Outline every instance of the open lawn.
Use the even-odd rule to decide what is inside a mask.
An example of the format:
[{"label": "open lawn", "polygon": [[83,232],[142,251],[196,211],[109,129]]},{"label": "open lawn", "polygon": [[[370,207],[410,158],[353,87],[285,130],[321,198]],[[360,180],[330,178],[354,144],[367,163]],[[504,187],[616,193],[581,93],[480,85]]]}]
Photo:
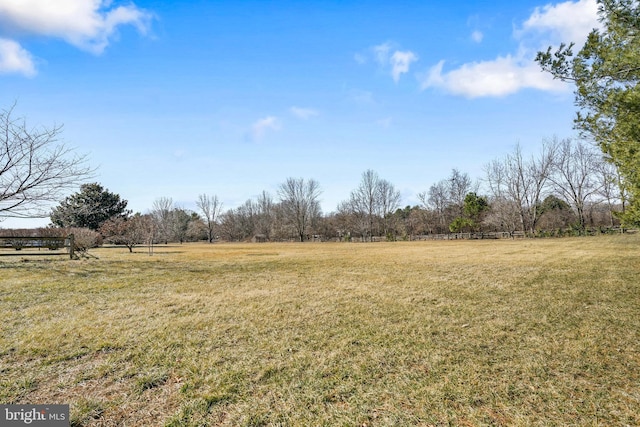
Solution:
[{"label": "open lawn", "polygon": [[640,234],[602,237],[531,240],[408,242],[386,243],[210,244],[159,246],[152,257],[142,247],[132,254],[121,248],[102,248],[90,252],[99,258],[73,261],[60,257],[1,257],[0,265],[0,403],[70,403],[73,425],[102,426],[311,426],[572,425],[607,426],[640,425]]}]

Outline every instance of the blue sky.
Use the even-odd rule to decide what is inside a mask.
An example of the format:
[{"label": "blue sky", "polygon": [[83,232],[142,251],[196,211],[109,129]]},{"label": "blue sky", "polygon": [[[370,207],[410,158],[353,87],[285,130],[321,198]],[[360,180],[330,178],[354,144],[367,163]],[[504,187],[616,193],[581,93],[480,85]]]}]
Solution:
[{"label": "blue sky", "polygon": [[[0,107],[6,108],[17,102],[14,114],[25,117],[29,126],[64,124],[64,142],[89,157],[90,164],[98,168],[95,180],[127,200],[134,211],[146,212],[158,197],[170,197],[180,206],[194,210],[198,194],[217,194],[227,210],[266,190],[276,197],[278,185],[288,177],[314,178],[321,184],[323,210],[330,213],[358,185],[362,172],[371,168],[402,191],[402,204],[417,204],[416,194],[449,175],[453,167],[481,179],[483,165],[510,152],[518,142],[528,152],[535,152],[544,138],[573,136],[572,122],[575,112],[571,87],[552,80],[532,61],[537,51],[565,40],[581,44],[597,22],[595,0],[547,3],[538,1],[367,2],[363,1],[202,1],[0,0]],[[36,222],[5,220],[0,227],[47,225],[47,219]]]}]

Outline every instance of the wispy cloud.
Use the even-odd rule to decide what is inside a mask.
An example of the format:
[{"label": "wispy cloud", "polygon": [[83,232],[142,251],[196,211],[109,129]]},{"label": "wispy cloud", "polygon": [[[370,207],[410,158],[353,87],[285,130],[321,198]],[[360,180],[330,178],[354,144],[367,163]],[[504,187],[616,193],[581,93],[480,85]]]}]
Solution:
[{"label": "wispy cloud", "polygon": [[471,40],[475,42],[476,43],[481,43],[484,37],[484,35],[481,31],[477,30],[476,30],[471,33]]},{"label": "wispy cloud", "polygon": [[[21,0],[19,1],[0,1],[0,27],[5,35],[35,35],[62,39],[72,45],[95,54],[102,53],[116,33],[119,26],[126,25],[134,25],[140,33],[144,34],[148,31],[153,15],[146,11],[137,7],[132,3],[120,6],[111,7],[111,0]],[[7,61],[6,47],[1,53],[0,61]],[[16,71],[26,74],[21,68]],[[23,58],[26,52],[23,48]]]},{"label": "wispy cloud", "polygon": [[309,108],[305,108],[293,106],[294,107],[291,107],[289,111],[296,117],[300,119],[306,120],[312,117],[318,116],[320,114],[317,110]]},{"label": "wispy cloud", "polygon": [[30,53],[24,49],[15,41],[6,39],[0,38],[0,73],[15,73],[22,74],[26,76],[32,76],[36,74],[34,62]]},{"label": "wispy cloud", "polygon": [[367,56],[361,53],[355,53],[354,56],[354,60],[359,64],[365,64],[367,61]]},{"label": "wispy cloud", "polygon": [[268,131],[277,131],[281,129],[281,124],[277,117],[273,116],[268,116],[258,120],[252,124],[250,135],[253,141],[258,141],[262,139]]},{"label": "wispy cloud", "polygon": [[376,62],[382,65],[386,65],[388,63],[389,53],[392,45],[388,42],[379,45],[373,46],[371,49],[373,52]]},{"label": "wispy cloud", "polygon": [[355,89],[350,89],[347,95],[347,99],[352,102],[359,105],[364,106],[371,106],[376,104],[376,101],[372,92],[363,90]]},{"label": "wispy cloud", "polygon": [[[380,65],[385,71],[389,73],[395,82],[398,82],[402,74],[408,73],[412,63],[418,61],[418,57],[414,52],[407,50],[405,51],[397,50],[391,42],[386,42],[379,45],[374,46],[369,49],[369,56],[372,56],[374,62]],[[356,53],[353,58],[360,64],[367,63],[367,56],[361,53]]]},{"label": "wispy cloud", "polygon": [[395,51],[391,57],[390,61],[392,69],[391,73],[394,81],[398,82],[401,74],[407,73],[412,62],[418,61],[417,55],[410,51]]},{"label": "wispy cloud", "polygon": [[530,88],[547,91],[560,91],[567,90],[567,85],[556,80],[546,73],[541,72],[538,64],[534,62],[535,53],[549,44],[558,44],[562,41],[574,41],[579,44],[584,42],[589,32],[598,25],[596,0],[581,0],[577,1],[568,1],[535,9],[531,16],[518,28],[514,29],[514,37],[520,41],[517,52],[490,60],[467,63],[448,71],[444,71],[445,60],[440,61],[419,77],[421,89],[438,88],[455,95],[470,97],[498,97],[513,94],[525,88]]}]

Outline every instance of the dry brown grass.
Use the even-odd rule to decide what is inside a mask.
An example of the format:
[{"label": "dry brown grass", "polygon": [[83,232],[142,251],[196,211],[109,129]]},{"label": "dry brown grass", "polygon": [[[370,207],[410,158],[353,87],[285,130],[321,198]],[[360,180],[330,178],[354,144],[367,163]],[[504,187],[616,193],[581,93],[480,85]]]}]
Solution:
[{"label": "dry brown grass", "polygon": [[100,259],[0,259],[0,403],[70,403],[74,425],[102,426],[299,425],[525,425],[640,425],[640,235],[552,240],[428,242],[357,244],[227,244],[160,247],[151,258],[142,249],[131,255],[126,249],[106,248],[91,252]]}]

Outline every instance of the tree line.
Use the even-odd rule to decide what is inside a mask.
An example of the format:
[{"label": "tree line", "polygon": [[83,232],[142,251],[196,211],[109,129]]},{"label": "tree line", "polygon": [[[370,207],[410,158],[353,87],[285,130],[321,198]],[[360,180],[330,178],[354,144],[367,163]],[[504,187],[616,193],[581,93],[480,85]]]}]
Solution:
[{"label": "tree line", "polygon": [[[581,139],[551,139],[543,142],[538,153],[526,156],[518,146],[512,152],[485,165],[484,175],[476,180],[457,170],[419,194],[420,205],[402,207],[400,195],[395,187],[372,170],[365,171],[359,184],[333,213],[323,214],[320,209],[321,186],[314,179],[288,178],[279,187],[275,196],[266,192],[236,208],[223,211],[217,196],[201,194],[196,202],[197,210],[191,211],[175,205],[170,198],[159,198],[147,213],[133,213],[126,209],[127,202],[95,183],[82,185],[79,192],[62,201],[50,214],[52,224],[59,227],[84,227],[101,233],[105,238],[131,246],[142,240],[153,242],[224,239],[229,240],[304,240],[319,236],[327,238],[373,240],[380,237],[392,239],[420,234],[466,231],[519,231],[533,236],[545,230],[572,228],[580,233],[590,226],[640,226],[640,15],[640,3],[636,0],[598,0],[601,28],[592,31],[583,47],[575,54],[573,43],[539,52],[536,59],[542,70],[556,78],[574,83],[577,112],[575,124]],[[23,119],[15,119],[12,108],[0,111],[0,217],[46,217],[48,206],[59,201],[62,194],[93,177],[94,171],[86,165],[86,160],[59,142],[62,127],[28,128]]]},{"label": "tree line", "polygon": [[288,178],[279,185],[275,196],[266,191],[236,207],[226,210],[216,194],[201,194],[195,202],[196,210],[190,210],[176,205],[170,197],[157,198],[147,212],[134,214],[126,208],[128,202],[96,183],[83,185],[79,192],[66,198],[51,213],[52,225],[59,227],[84,227],[98,232],[108,242],[126,245],[130,249],[144,242],[159,243],[198,241],[262,241],[355,240],[362,241],[411,239],[417,235],[468,232],[521,232],[531,236],[553,233],[582,233],[589,227],[612,227],[620,224],[619,218],[626,210],[626,196],[617,184],[620,179],[619,173],[594,146],[581,140],[553,138],[542,142],[537,153],[525,155],[519,145],[513,151],[484,165],[484,175],[476,180],[457,169],[416,196],[420,204],[402,207],[401,195],[394,185],[371,169],[364,171],[359,182],[344,201],[340,202],[334,211],[325,214],[320,209],[321,186],[315,179]]}]

